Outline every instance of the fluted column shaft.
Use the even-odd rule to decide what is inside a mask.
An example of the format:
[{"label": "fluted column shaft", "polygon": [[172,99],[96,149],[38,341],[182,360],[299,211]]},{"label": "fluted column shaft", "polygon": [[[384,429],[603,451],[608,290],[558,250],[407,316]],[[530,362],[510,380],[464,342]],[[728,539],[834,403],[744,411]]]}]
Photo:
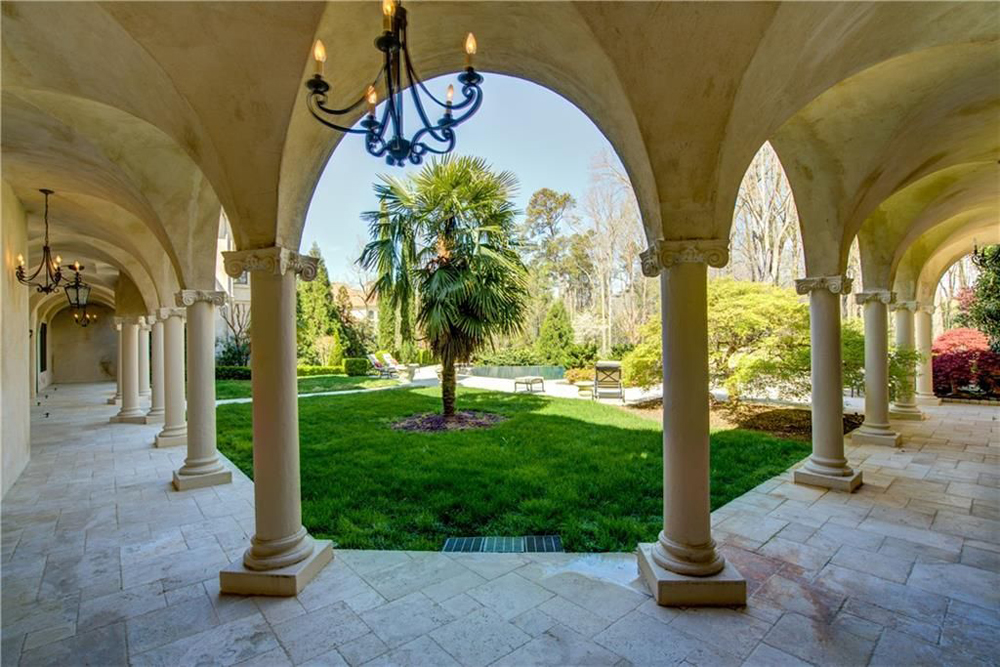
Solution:
[{"label": "fluted column shaft", "polygon": [[[916,302],[910,301],[894,304],[895,343],[898,350],[915,350],[914,321],[914,312],[916,308]],[[916,404],[914,395],[915,373],[917,368],[913,367],[908,374],[908,382],[897,388],[895,399],[891,408],[891,415],[898,418],[909,419],[919,419],[922,414]]]},{"label": "fluted column shaft", "polygon": [[138,333],[139,325],[138,318],[122,318],[121,322],[122,398],[122,405],[120,411],[112,418],[112,422],[137,422],[143,420],[144,414],[139,405],[138,342]]},{"label": "fluted column shaft", "polygon": [[164,323],[158,318],[151,317],[147,319],[152,322],[151,329],[151,350],[150,354],[151,378],[151,406],[146,415],[147,423],[162,420],[164,416],[164,348],[163,335]]},{"label": "fluted column shaft", "polygon": [[855,294],[858,303],[864,306],[865,348],[865,421],[852,435],[852,441],[856,444],[878,444],[894,446],[899,443],[899,435],[890,429],[889,420],[888,330],[887,313],[887,305],[893,301],[895,295],[885,290],[874,290]]},{"label": "fluted column shaft", "polygon": [[843,396],[840,307],[842,294],[851,292],[851,280],[843,276],[822,276],[795,281],[798,294],[809,294],[810,310],[811,380],[812,454],[805,464],[794,473],[794,481],[849,491],[860,483],[860,473],[849,467],[845,454],[843,424]]},{"label": "fluted column shaft", "polygon": [[221,292],[193,290],[184,290],[177,295],[178,305],[187,307],[188,336],[187,347],[187,382],[188,416],[187,455],[184,465],[174,473],[174,486],[179,490],[197,488],[231,482],[231,472],[220,462],[216,448],[215,383],[215,306],[224,303],[225,294]]},{"label": "fluted column shaft", "polygon": [[936,405],[941,403],[940,399],[934,394],[932,356],[933,334],[933,306],[919,306],[915,315],[915,333],[917,352],[921,355],[917,365],[916,384],[916,401],[918,405]]},{"label": "fluted column shaft", "polygon": [[162,447],[186,445],[187,432],[185,390],[184,357],[184,320],[185,310],[181,308],[161,308],[158,312],[158,321],[163,323],[163,337],[164,363],[163,367],[164,387],[164,427],[156,438],[156,447]]},{"label": "fluted column shaft", "polygon": [[150,385],[150,325],[146,322],[145,318],[139,318],[137,351],[138,355],[138,393],[140,397],[149,397],[151,392]]}]

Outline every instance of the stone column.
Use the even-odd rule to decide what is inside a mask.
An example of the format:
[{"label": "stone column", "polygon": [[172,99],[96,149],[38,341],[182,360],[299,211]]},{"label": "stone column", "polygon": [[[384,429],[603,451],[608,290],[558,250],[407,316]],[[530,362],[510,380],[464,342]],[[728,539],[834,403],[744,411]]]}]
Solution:
[{"label": "stone column", "polygon": [[117,338],[116,385],[116,391],[113,397],[107,399],[107,404],[113,405],[122,399],[122,333],[121,318],[114,317],[115,327],[117,334]]},{"label": "stone column", "polygon": [[896,295],[886,290],[872,290],[855,294],[856,302],[864,307],[865,337],[865,417],[864,424],[851,434],[852,442],[858,445],[870,444],[875,445],[899,446],[900,435],[891,430],[889,424],[888,343],[887,305],[894,301]]},{"label": "stone column", "polygon": [[236,278],[246,271],[251,271],[252,353],[253,437],[255,512],[255,535],[241,562],[232,563],[220,573],[221,591],[229,593],[290,596],[297,594],[334,557],[330,541],[315,541],[302,525],[301,510],[296,365],[296,277],[300,274],[305,281],[315,278],[317,260],[279,247],[224,253],[226,272]]},{"label": "stone column", "polygon": [[139,318],[138,339],[138,393],[140,398],[147,398],[151,395],[150,382],[150,326],[145,318]]},{"label": "stone column", "polygon": [[[897,350],[915,350],[914,323],[914,313],[917,305],[915,301],[907,301],[894,304],[895,342]],[[916,404],[913,391],[915,380],[915,367],[910,378],[909,391],[904,390],[897,390],[897,395],[890,409],[890,417],[895,419],[910,420],[921,420],[923,415]]]},{"label": "stone column", "polygon": [[185,308],[159,308],[156,321],[163,325],[164,427],[156,437],[155,443],[156,447],[169,447],[187,445],[184,360],[184,324]]},{"label": "stone column", "polygon": [[146,318],[151,327],[151,405],[150,409],[146,414],[146,424],[163,421],[164,417],[164,354],[163,333],[164,325],[162,320],[151,315]]},{"label": "stone column", "polygon": [[794,471],[794,482],[851,492],[862,482],[861,471],[855,471],[848,465],[844,450],[840,295],[851,291],[851,278],[837,275],[806,278],[795,281],[798,294],[810,294],[810,322],[812,401],[811,405],[813,453],[804,465]]},{"label": "stone column", "polygon": [[122,398],[122,405],[118,414],[112,417],[110,421],[114,423],[144,423],[145,414],[139,406],[138,339],[139,322],[141,318],[130,317],[121,319],[121,354],[122,368],[121,372]]},{"label": "stone column", "polygon": [[728,258],[728,242],[715,240],[690,240],[686,241],[661,241],[642,254],[643,270],[648,277],[660,273],[663,363],[663,528],[655,544],[640,544],[637,553],[639,570],[658,604],[668,606],[715,605],[740,605],[746,602],[746,583],[734,566],[727,563],[717,549],[711,534],[708,346],[707,321],[707,265],[724,266]]},{"label": "stone column", "polygon": [[231,482],[231,472],[219,460],[216,445],[215,364],[215,307],[225,302],[225,293],[220,291],[183,290],[177,294],[177,305],[187,307],[188,332],[187,351],[187,377],[188,419],[187,454],[184,465],[173,474],[173,485],[178,491],[199,488]]},{"label": "stone column", "polygon": [[933,385],[932,350],[933,340],[933,305],[920,305],[915,314],[915,328],[916,348],[921,357],[917,364],[915,401],[917,405],[940,405],[942,401],[935,395]]}]

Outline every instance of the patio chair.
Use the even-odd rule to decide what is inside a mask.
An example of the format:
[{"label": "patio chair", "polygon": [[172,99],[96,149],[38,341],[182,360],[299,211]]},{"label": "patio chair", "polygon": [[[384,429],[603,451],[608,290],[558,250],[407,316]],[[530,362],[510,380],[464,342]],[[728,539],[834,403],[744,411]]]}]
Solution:
[{"label": "patio chair", "polygon": [[394,370],[398,373],[406,369],[406,365],[399,362],[395,359],[391,353],[385,352],[382,356],[386,366]]},{"label": "patio chair", "polygon": [[611,398],[619,398],[624,404],[624,391],[621,376],[621,363],[613,361],[598,361],[595,365],[595,377],[592,395],[592,399],[595,400],[606,397]]},{"label": "patio chair", "polygon": [[377,358],[374,354],[368,353],[366,356],[380,378],[392,378],[395,374],[395,370],[391,368]]}]

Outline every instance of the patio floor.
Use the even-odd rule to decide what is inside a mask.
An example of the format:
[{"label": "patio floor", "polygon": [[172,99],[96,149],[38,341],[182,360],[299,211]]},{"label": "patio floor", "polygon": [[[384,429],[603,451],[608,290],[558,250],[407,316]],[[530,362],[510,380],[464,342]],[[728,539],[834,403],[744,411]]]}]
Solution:
[{"label": "patio floor", "polygon": [[335,558],[297,599],[246,598],[219,594],[218,570],[241,555],[253,530],[252,483],[235,468],[232,485],[185,492],[172,492],[169,481],[186,452],[151,447],[157,427],[107,423],[115,408],[104,403],[114,385],[66,385],[49,389],[33,412],[31,463],[2,502],[2,665],[275,665],[515,665],[546,664],[839,665],[996,664],[1000,642],[1000,408],[956,405],[926,408],[928,420],[895,424],[906,438],[903,448],[849,447],[850,461],[864,470],[865,486],[851,495],[791,484],[787,471],[713,513],[716,540],[748,580],[749,604],[741,609],[664,609],[654,604],[638,579],[633,554],[458,554],[337,550]]}]

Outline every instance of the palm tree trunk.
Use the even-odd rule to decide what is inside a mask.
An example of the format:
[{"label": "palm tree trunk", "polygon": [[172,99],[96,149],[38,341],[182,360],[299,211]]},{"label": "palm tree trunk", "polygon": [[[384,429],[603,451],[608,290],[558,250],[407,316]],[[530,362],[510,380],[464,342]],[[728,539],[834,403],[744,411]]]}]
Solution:
[{"label": "palm tree trunk", "polygon": [[442,369],[441,382],[443,414],[446,419],[455,416],[456,380],[454,356],[449,352],[445,352],[442,356]]}]

